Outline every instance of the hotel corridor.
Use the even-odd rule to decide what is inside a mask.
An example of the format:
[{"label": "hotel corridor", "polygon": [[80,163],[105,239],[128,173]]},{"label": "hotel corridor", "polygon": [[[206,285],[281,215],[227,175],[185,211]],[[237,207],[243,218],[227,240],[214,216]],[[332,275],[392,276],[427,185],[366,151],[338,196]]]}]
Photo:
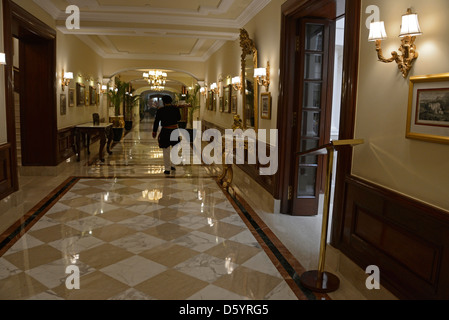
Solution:
[{"label": "hotel corridor", "polygon": [[[114,299],[137,300],[301,300],[329,298],[306,291],[298,282],[298,273],[305,271],[298,262],[250,207],[224,193],[215,180],[217,173],[212,166],[181,166],[169,177],[164,177],[162,154],[151,134],[152,121],[146,120],[135,126],[113,149],[113,153],[102,164],[98,159],[98,153],[93,152],[89,159],[82,153],[80,164],[72,160],[64,165],[65,170],[47,181],[61,180],[59,187],[50,192],[50,184],[45,183],[45,178],[21,178],[36,199],[45,191],[46,196],[29,210],[25,207],[26,215],[0,238],[0,300],[21,299],[46,300],[58,299],[75,300],[101,300]],[[74,283],[71,266],[80,271],[79,289],[67,289]],[[97,149],[97,143],[90,150]]]}]

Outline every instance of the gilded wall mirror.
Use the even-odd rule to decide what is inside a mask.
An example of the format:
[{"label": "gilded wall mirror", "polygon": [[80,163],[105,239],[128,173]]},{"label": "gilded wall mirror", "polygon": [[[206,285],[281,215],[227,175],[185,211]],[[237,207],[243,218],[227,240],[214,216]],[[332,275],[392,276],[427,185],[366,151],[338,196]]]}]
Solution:
[{"label": "gilded wall mirror", "polygon": [[240,45],[242,49],[241,63],[243,95],[243,124],[245,129],[254,129],[257,133],[258,127],[258,86],[254,77],[254,71],[257,67],[257,50],[254,41],[249,36],[245,29],[240,29]]}]

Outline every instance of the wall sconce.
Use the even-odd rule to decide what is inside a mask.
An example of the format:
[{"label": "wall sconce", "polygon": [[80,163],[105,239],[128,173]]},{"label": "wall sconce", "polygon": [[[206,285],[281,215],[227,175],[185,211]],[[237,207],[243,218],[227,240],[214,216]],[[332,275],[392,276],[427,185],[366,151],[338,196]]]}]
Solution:
[{"label": "wall sconce", "polygon": [[203,96],[207,96],[207,87],[201,87],[200,92]]},{"label": "wall sconce", "polygon": [[74,77],[72,72],[64,72],[64,70],[63,69],[62,74],[63,76],[61,82],[63,92],[64,91],[66,86],[68,86],[73,79]]},{"label": "wall sconce", "polygon": [[219,95],[220,91],[220,90],[216,83],[212,83],[214,84],[211,84],[210,89],[215,93],[218,95]]},{"label": "wall sconce", "polygon": [[418,57],[419,55],[416,49],[415,41],[417,36],[422,34],[419,23],[417,14],[413,14],[409,7],[406,14],[402,16],[402,23],[400,37],[402,38],[401,42],[402,42],[401,46],[398,50],[403,54],[399,55],[396,51],[392,52],[392,58],[386,59],[383,55],[381,45],[382,40],[386,40],[387,36],[385,29],[385,25],[383,21],[371,23],[369,37],[369,41],[376,41],[376,50],[378,54],[379,61],[386,63],[390,63],[394,61],[398,64],[398,68],[402,73],[404,78],[406,78],[414,62]]},{"label": "wall sconce", "polygon": [[232,82],[233,88],[235,91],[240,91],[242,93],[243,88],[242,79],[242,73],[241,75],[236,77],[232,78]]},{"label": "wall sconce", "polygon": [[264,86],[266,87],[266,91],[268,92],[270,83],[270,64],[271,63],[267,62],[267,67],[265,68],[258,68],[254,70],[254,76],[257,80],[257,81],[260,86]]},{"label": "wall sconce", "polygon": [[5,53],[0,53],[0,65],[6,65],[6,57]]},{"label": "wall sconce", "polygon": [[100,93],[102,94],[106,94],[107,92],[108,86],[106,85],[102,85],[101,88]]}]

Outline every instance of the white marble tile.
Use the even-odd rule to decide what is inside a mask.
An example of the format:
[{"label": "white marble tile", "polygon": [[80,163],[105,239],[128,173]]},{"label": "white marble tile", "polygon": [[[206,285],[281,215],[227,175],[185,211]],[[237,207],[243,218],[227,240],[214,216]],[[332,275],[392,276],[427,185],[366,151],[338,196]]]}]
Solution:
[{"label": "white marble tile", "polygon": [[90,216],[92,217],[88,217],[77,220],[69,221],[65,223],[66,225],[71,227],[82,232],[88,232],[108,225],[112,224],[112,222],[108,220],[102,218],[98,216]]},{"label": "white marble tile", "polygon": [[244,263],[243,266],[247,267],[251,269],[256,270],[279,278],[283,278],[282,277],[277,269],[273,264],[272,262],[266,254],[265,252],[261,252],[256,255]]},{"label": "white marble tile", "polygon": [[167,268],[157,263],[144,258],[139,256],[135,256],[111,265],[100,270],[102,272],[132,287],[157,275],[167,270]]},{"label": "white marble tile", "polygon": [[137,231],[143,231],[149,229],[149,228],[157,226],[164,223],[163,221],[144,215],[140,215],[142,216],[139,216],[124,220],[118,223],[118,224],[126,226]]},{"label": "white marble tile", "polygon": [[111,200],[106,200],[98,202],[97,202],[93,204],[90,204],[76,208],[77,209],[92,215],[96,215],[102,212],[107,212],[115,210],[120,208],[120,206],[116,206],[107,202]]},{"label": "white marble tile", "polygon": [[136,233],[131,235],[111,242],[114,246],[120,247],[129,251],[135,254],[138,254],[144,251],[166,243],[166,241],[141,232]]},{"label": "white marble tile", "polygon": [[170,222],[190,229],[197,230],[202,228],[208,225],[211,225],[209,224],[217,221],[209,219],[207,217],[194,214],[189,214],[191,215],[184,216]]},{"label": "white marble tile", "polygon": [[22,272],[22,271],[12,264],[3,258],[0,257],[0,280],[5,279],[9,277],[17,274]]},{"label": "white marble tile", "polygon": [[26,234],[20,238],[7,252],[4,256],[14,253],[24,250],[30,249],[38,246],[42,244],[43,244],[43,242],[28,234]]},{"label": "white marble tile", "polygon": [[124,301],[135,300],[143,301],[144,300],[157,300],[133,288],[131,288],[107,300],[120,300]]},{"label": "white marble tile", "polygon": [[28,299],[27,300],[39,301],[43,301],[64,300],[64,299],[60,297],[55,293],[51,290],[48,290],[46,291],[31,297]]},{"label": "white marble tile", "polygon": [[179,238],[174,242],[177,244],[182,245],[191,249],[201,252],[203,252],[223,242],[225,240],[220,237],[207,234],[198,231],[194,231],[189,234],[185,236]]},{"label": "white marble tile", "polygon": [[104,241],[94,237],[88,233],[78,236],[73,237],[65,238],[51,242],[49,245],[59,250],[68,256],[77,254],[89,249],[96,247],[105,243]]},{"label": "white marble tile", "polygon": [[257,248],[261,248],[260,244],[257,241],[251,232],[252,231],[246,230],[245,230],[240,233],[228,239],[230,240],[238,242],[245,244],[249,246],[252,246]]},{"label": "white marble tile", "polygon": [[236,269],[237,265],[229,261],[214,257],[207,254],[201,254],[176,266],[175,269],[182,272],[207,282],[211,283],[215,281],[224,275],[231,274]]},{"label": "white marble tile", "polygon": [[286,301],[288,300],[293,301],[298,300],[297,296],[296,296],[287,283],[287,282],[284,281],[281,283],[263,298],[266,300],[282,301]]}]

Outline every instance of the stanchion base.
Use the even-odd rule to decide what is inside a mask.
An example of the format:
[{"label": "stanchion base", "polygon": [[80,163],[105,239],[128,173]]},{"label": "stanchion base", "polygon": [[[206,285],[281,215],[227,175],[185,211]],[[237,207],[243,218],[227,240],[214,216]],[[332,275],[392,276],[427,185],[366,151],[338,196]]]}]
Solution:
[{"label": "stanchion base", "polygon": [[334,275],[330,273],[324,272],[322,275],[321,279],[319,279],[319,271],[310,271],[305,273],[301,276],[300,280],[303,286],[310,290],[314,292],[323,293],[328,293],[336,291],[340,287],[340,282],[339,278]]}]

